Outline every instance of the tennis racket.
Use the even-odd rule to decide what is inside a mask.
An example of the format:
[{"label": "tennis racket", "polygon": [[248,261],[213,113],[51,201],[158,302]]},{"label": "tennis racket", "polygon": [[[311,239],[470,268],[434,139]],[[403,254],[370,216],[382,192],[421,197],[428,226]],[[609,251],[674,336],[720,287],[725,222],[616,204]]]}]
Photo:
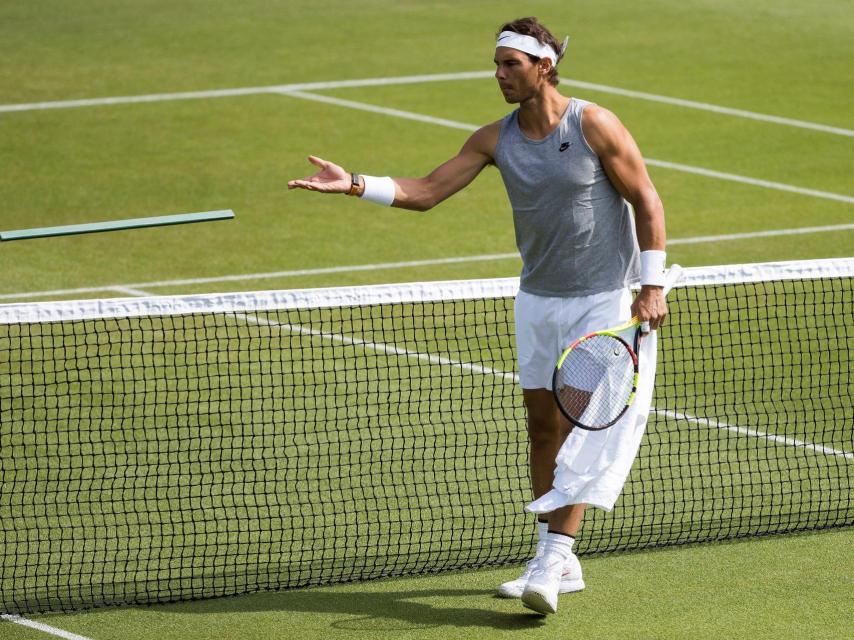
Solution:
[{"label": "tennis racket", "polygon": [[[622,417],[632,404],[636,395],[639,373],[638,351],[643,330],[641,321],[634,316],[630,321],[615,327],[590,333],[576,340],[564,350],[554,371],[552,389],[560,411],[573,425],[586,430],[597,431],[612,426]],[[665,297],[682,275],[682,267],[673,264],[666,276],[664,290]]]}]

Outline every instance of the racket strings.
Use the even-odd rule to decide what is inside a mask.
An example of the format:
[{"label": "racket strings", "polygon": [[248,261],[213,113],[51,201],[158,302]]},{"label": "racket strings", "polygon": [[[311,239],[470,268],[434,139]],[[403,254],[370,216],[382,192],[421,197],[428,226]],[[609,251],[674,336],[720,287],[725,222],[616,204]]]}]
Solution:
[{"label": "racket strings", "polygon": [[623,342],[611,336],[597,335],[586,340],[571,350],[559,369],[556,379],[556,392],[563,408],[570,417],[583,424],[592,427],[606,426],[618,418],[626,406],[634,387],[634,360]]}]

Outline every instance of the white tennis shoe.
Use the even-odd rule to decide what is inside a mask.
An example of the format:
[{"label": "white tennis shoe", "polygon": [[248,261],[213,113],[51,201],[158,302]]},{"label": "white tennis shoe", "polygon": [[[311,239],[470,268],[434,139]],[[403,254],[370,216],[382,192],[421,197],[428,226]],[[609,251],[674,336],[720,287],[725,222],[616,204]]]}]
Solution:
[{"label": "white tennis shoe", "polygon": [[[528,582],[537,565],[537,561],[541,558],[544,552],[544,541],[537,546],[537,555],[527,563],[525,570],[519,578],[501,584],[498,590],[498,596],[506,598],[521,598]],[[564,563],[559,586],[559,593],[569,593],[583,590],[585,586],[579,561],[575,554],[571,554]]]},{"label": "white tennis shoe", "polygon": [[565,562],[564,558],[555,553],[547,553],[537,561],[531,572],[522,594],[521,599],[524,606],[542,614],[557,613],[558,597],[560,593]]}]

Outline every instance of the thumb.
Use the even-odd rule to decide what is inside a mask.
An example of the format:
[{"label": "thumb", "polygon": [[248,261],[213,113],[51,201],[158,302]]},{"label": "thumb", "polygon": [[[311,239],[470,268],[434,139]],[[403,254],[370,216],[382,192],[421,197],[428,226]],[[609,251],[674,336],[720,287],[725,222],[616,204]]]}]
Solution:
[{"label": "thumb", "polygon": [[309,162],[321,168],[325,169],[328,164],[328,162],[318,157],[311,155],[308,158]]}]

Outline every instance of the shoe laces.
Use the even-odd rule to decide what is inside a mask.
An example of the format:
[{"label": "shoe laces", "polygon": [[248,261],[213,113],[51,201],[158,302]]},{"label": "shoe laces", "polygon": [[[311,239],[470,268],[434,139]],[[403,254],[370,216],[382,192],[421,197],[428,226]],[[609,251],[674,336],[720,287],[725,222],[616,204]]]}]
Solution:
[{"label": "shoe laces", "polygon": [[521,577],[526,580],[536,568],[540,560],[544,556],[545,550],[545,542],[539,542],[537,546],[535,556],[528,561],[526,565],[526,568]]},{"label": "shoe laces", "polygon": [[555,555],[549,558],[541,557],[536,559],[540,561],[532,569],[531,576],[538,576],[542,575],[552,579],[561,579],[563,571],[565,560],[559,556]]}]

